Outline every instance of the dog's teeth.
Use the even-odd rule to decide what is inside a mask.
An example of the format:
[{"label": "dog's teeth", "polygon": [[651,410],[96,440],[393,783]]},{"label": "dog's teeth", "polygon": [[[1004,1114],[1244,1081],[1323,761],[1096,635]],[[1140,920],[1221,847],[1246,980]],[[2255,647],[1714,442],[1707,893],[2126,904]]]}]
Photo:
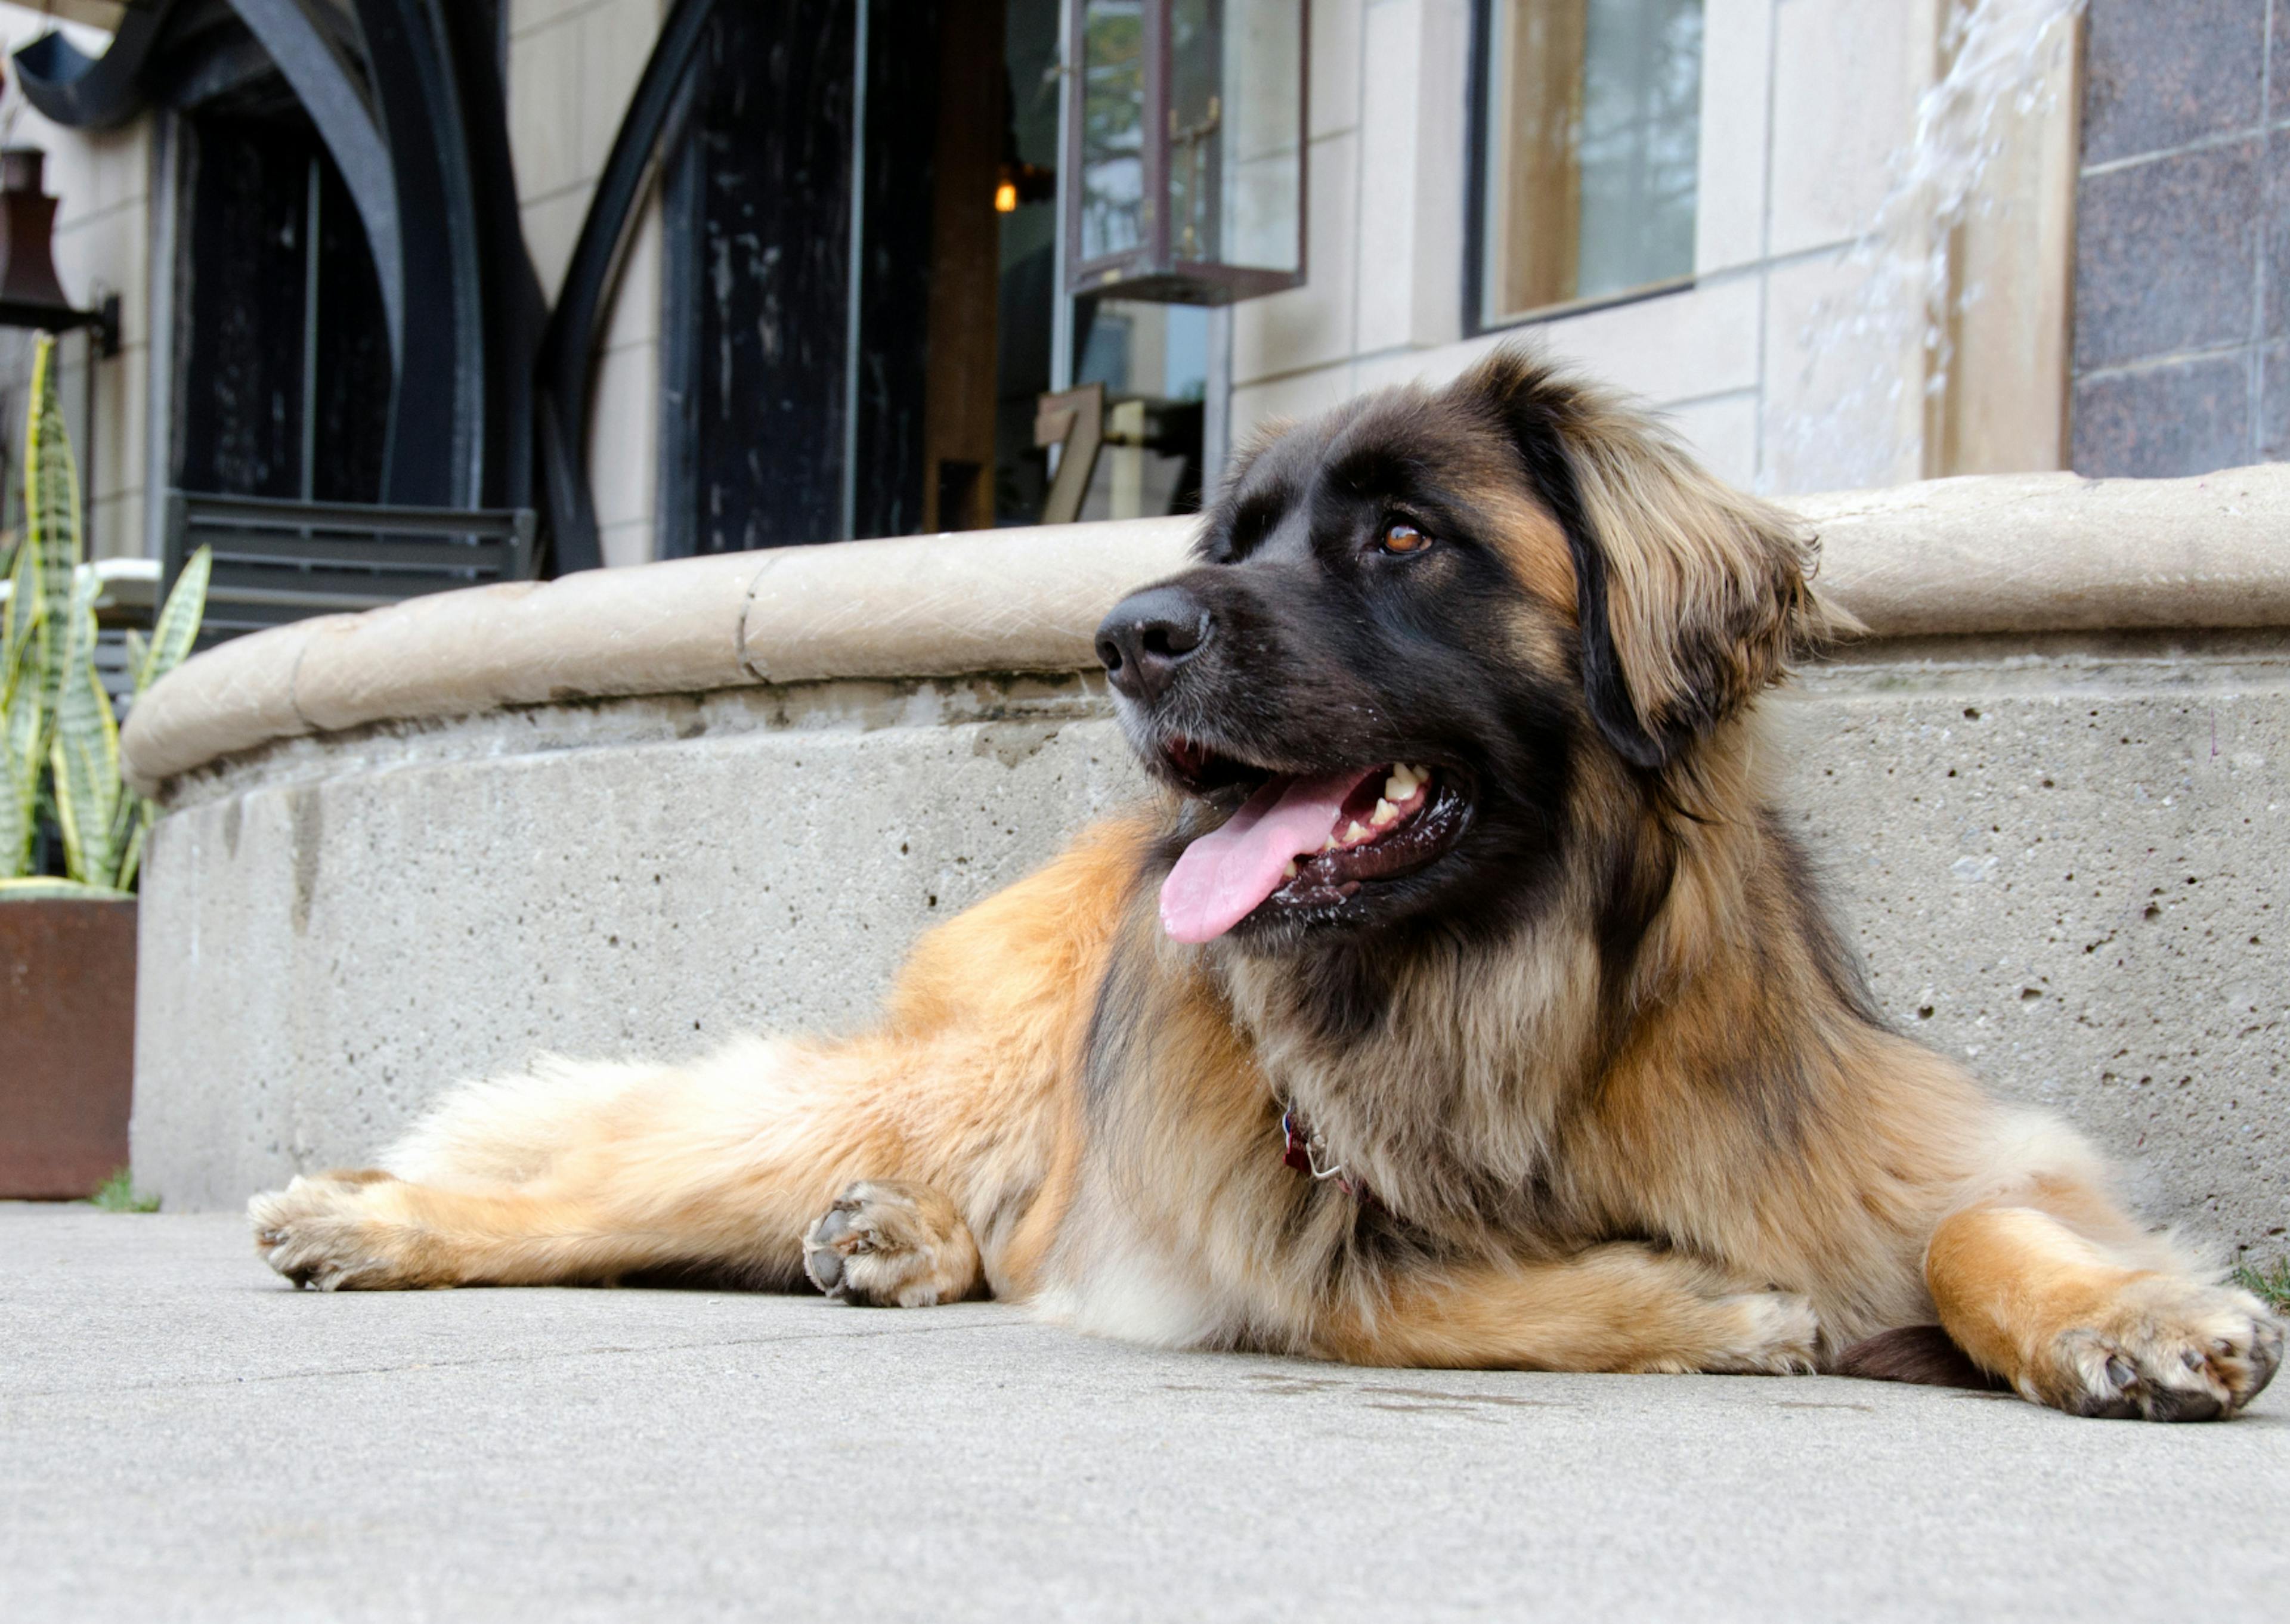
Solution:
[{"label": "dog's teeth", "polygon": [[1390,824],[1398,815],[1396,808],[1389,798],[1379,798],[1370,821],[1374,828],[1381,828]]},{"label": "dog's teeth", "polygon": [[1366,839],[1369,832],[1365,827],[1355,820],[1345,831],[1344,839],[1347,844],[1354,844]]},{"label": "dog's teeth", "polygon": [[1292,880],[1297,877],[1300,872],[1297,863],[1292,860],[1285,864],[1284,869],[1284,877]]},{"label": "dog's teeth", "polygon": [[1388,778],[1384,789],[1384,799],[1394,803],[1405,801],[1413,795],[1415,785],[1405,765],[1397,768]]},{"label": "dog's teeth", "polygon": [[1337,850],[1339,843],[1336,836],[1333,832],[1326,839],[1321,850],[1325,852],[1332,852]]}]

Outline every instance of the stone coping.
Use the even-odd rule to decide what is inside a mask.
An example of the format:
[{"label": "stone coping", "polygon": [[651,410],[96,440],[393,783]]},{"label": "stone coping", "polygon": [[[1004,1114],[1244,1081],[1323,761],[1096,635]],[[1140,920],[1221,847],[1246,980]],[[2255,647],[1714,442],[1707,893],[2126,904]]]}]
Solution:
[{"label": "stone coping", "polygon": [[[129,781],[148,794],[175,776],[283,738],[554,702],[847,678],[899,678],[1093,668],[1092,635],[1103,612],[1126,591],[1182,567],[1197,521],[1180,517],[869,540],[717,556],[440,594],[359,614],[312,619],[231,641],[189,660],[138,702],[122,740]],[[2070,473],[1972,476],[1789,500],[1823,537],[1822,587],[1878,636],[2290,627],[2290,465],[2270,464],[2174,480],[2086,479]]]}]

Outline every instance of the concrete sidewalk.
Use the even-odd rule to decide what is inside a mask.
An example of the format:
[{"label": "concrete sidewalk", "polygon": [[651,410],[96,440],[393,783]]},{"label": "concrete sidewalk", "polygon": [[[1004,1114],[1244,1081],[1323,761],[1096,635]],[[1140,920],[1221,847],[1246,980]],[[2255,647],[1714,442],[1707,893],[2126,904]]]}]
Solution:
[{"label": "concrete sidewalk", "polygon": [[867,1312],[812,1300],[683,1292],[519,1291],[331,1296],[292,1292],[258,1264],[240,1220],[0,1205],[0,1614],[14,1624],[60,1619],[2163,1619],[2280,1605],[2290,1593],[2290,1396],[2279,1388],[2234,1424],[2172,1428],[2071,1420],[2001,1397],[1828,1380],[1605,1378],[1350,1370],[1264,1358],[1149,1353],[1036,1326],[998,1306]]}]

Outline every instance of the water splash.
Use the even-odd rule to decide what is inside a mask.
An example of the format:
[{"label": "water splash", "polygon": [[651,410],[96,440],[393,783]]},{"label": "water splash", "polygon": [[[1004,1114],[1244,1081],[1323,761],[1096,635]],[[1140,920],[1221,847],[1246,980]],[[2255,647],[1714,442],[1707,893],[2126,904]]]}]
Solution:
[{"label": "water splash", "polygon": [[[1974,282],[1958,286],[1958,228],[1997,211],[1999,200],[1982,184],[2019,125],[2054,110],[2054,72],[2074,40],[2073,24],[2087,0],[1977,0],[1950,15],[1941,41],[1946,72],[1918,100],[1912,138],[1892,157],[1888,189],[1840,263],[1859,275],[1850,294],[1820,300],[1798,337],[1802,364],[1796,408],[1774,419],[1761,486],[1795,490],[1876,486],[1917,476],[1902,468],[1906,453],[1922,447],[1922,399],[1913,425],[1904,425],[1913,388],[1911,358],[1921,350],[1924,400],[1943,394],[1954,360],[1955,320],[1985,292]],[[1822,372],[1841,355],[1870,358],[1823,388]]]}]

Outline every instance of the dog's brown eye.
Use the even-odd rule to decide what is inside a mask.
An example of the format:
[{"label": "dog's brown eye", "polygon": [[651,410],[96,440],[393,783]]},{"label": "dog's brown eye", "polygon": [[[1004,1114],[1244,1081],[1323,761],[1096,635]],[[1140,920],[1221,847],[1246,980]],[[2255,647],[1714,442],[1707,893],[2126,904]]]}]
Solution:
[{"label": "dog's brown eye", "polygon": [[1430,538],[1411,524],[1400,523],[1389,525],[1381,539],[1379,549],[1388,555],[1410,555],[1426,550],[1431,544]]}]

